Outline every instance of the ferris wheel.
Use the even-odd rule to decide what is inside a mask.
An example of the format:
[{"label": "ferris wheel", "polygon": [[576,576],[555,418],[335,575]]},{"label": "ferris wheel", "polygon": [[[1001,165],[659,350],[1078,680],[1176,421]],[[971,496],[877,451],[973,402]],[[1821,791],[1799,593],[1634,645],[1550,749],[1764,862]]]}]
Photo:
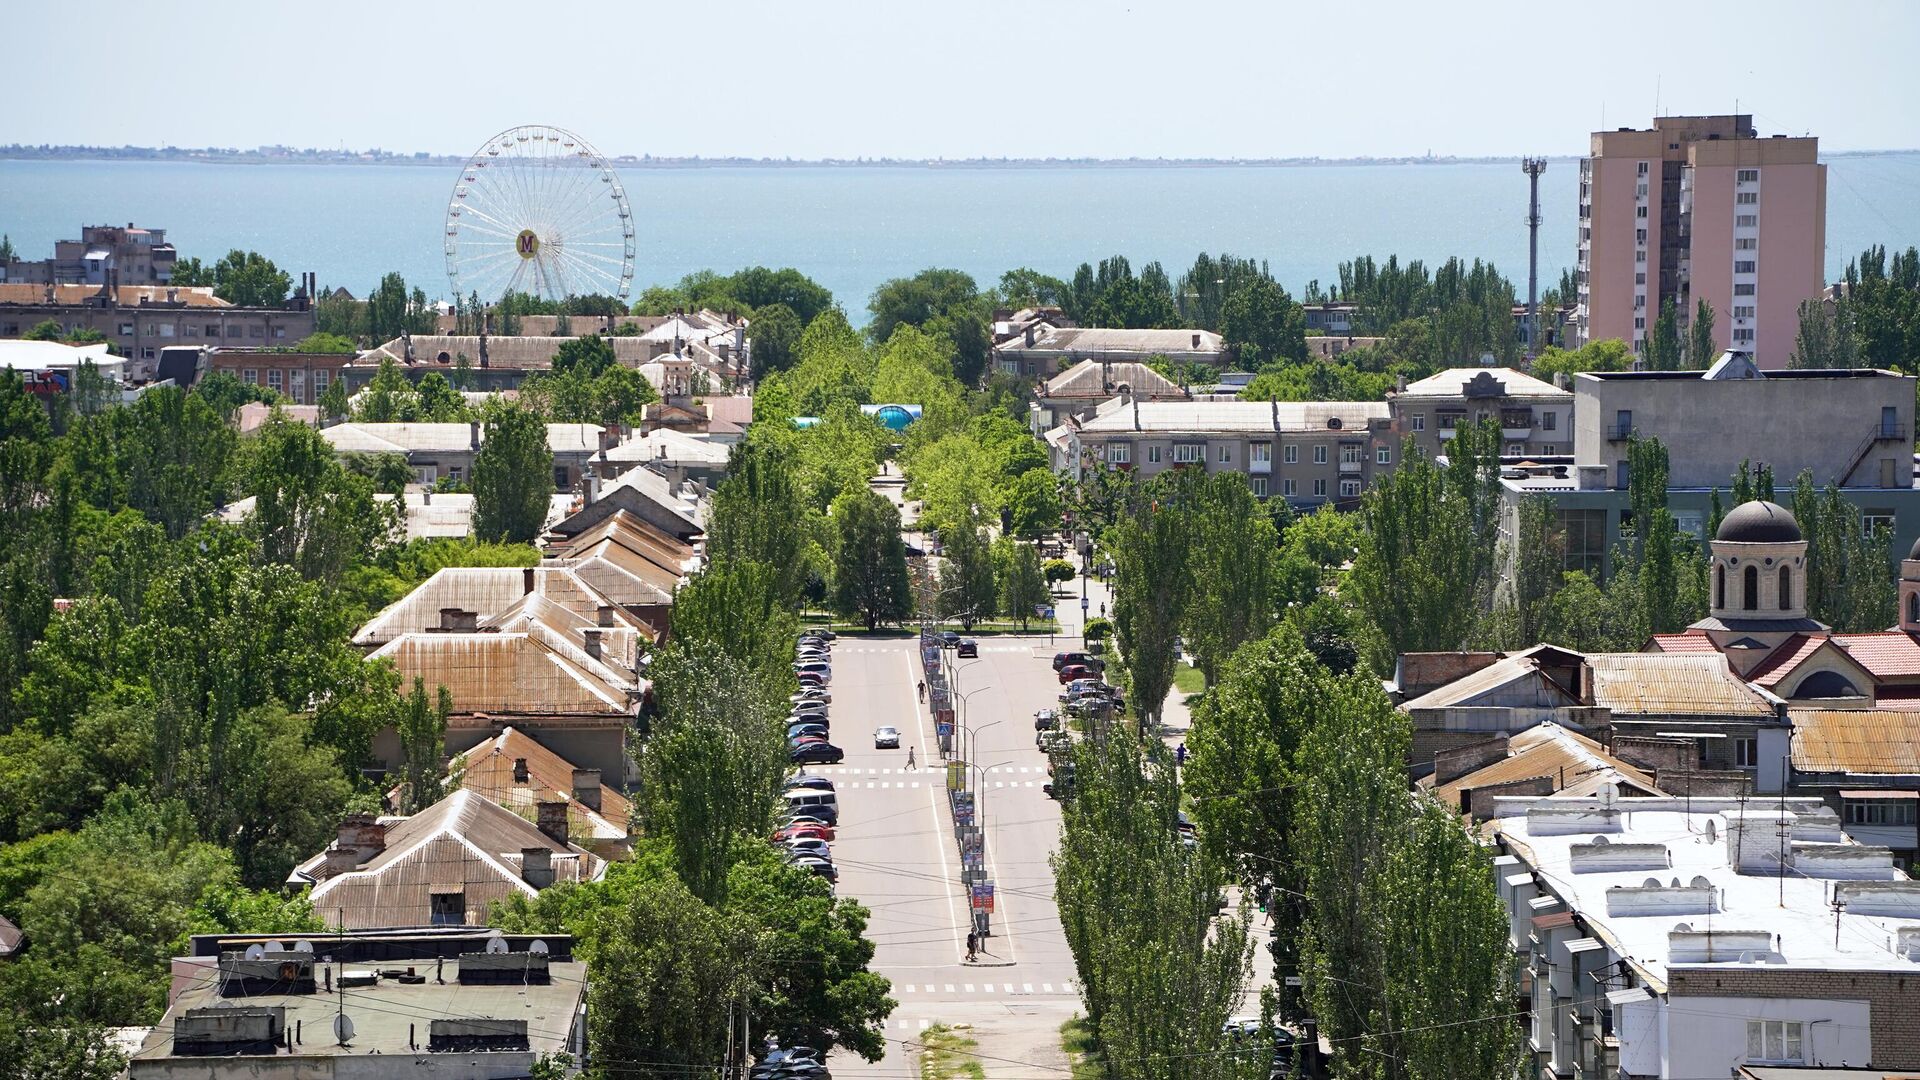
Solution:
[{"label": "ferris wheel", "polygon": [[466,161],[448,204],[445,229],[445,257],[450,286],[455,300],[476,294],[485,302],[495,302],[511,290],[557,301],[571,295],[628,296],[637,251],[633,218],[622,183],[602,155],[580,136],[555,126],[530,125],[511,128],[490,139]]}]

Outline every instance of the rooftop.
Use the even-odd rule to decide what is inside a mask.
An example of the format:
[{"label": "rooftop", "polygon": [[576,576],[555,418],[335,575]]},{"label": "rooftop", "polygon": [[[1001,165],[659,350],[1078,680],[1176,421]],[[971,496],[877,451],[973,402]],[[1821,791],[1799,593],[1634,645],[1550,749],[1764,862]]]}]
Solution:
[{"label": "rooftop", "polygon": [[1080,426],[1083,433],[1098,434],[1136,431],[1174,434],[1185,433],[1198,434],[1236,432],[1349,432],[1364,437],[1369,421],[1388,419],[1388,405],[1384,402],[1255,402],[1251,401],[1157,402],[1136,400],[1131,404],[1120,404],[1117,399],[1102,406],[1100,413]]},{"label": "rooftop", "polygon": [[[343,423],[322,429],[322,435],[339,453],[411,453],[456,452],[476,449],[485,439],[485,425],[476,423]],[[548,423],[547,428],[549,449],[556,454],[583,454],[597,451],[601,429],[598,425]]]},{"label": "rooftop", "polygon": [[[535,818],[538,801],[568,801],[571,816],[585,827],[571,832],[577,841],[600,840],[626,841],[633,811],[629,800],[612,787],[599,785],[599,808],[584,805],[575,796],[575,766],[528,733],[510,726],[499,734],[463,752],[464,766],[461,788],[499,803],[524,818]],[[516,779],[518,762],[525,764],[525,781]]]},{"label": "rooftop", "polygon": [[1047,381],[1041,395],[1046,398],[1076,398],[1106,400],[1118,393],[1121,386],[1128,386],[1135,396],[1150,400],[1186,398],[1188,394],[1181,387],[1145,363],[1132,361],[1106,362],[1089,359],[1081,361]]},{"label": "rooftop", "polygon": [[1009,352],[1060,352],[1074,354],[1137,355],[1143,357],[1160,354],[1176,357],[1181,355],[1218,354],[1224,350],[1224,340],[1218,333],[1194,329],[1139,329],[1048,327],[1029,348],[1021,337],[1004,342],[996,348]]},{"label": "rooftop", "polygon": [[[196,287],[161,285],[121,285],[114,292],[117,307],[134,307],[143,304],[168,304],[196,308],[234,308],[230,303],[215,296],[211,287]],[[36,306],[78,306],[105,293],[104,286],[89,284],[0,283],[0,304]]]},{"label": "rooftop", "polygon": [[[1920,975],[1920,964],[1897,951],[1920,909],[1920,892],[1892,864],[1888,851],[1845,842],[1836,816],[1817,799],[1591,798],[1553,796],[1498,799],[1494,828],[1505,844],[1599,938],[1663,988],[1671,966],[1736,969],[1736,965],[1850,970],[1886,970]],[[1778,859],[1780,826],[1791,827],[1791,837],[1785,873]],[[1830,901],[1838,894],[1848,906],[1837,917]]]},{"label": "rooftop", "polygon": [[418,676],[427,687],[447,686],[456,713],[519,716],[596,716],[614,719],[630,716],[636,706],[628,699],[638,692],[603,675],[577,648],[561,647],[529,632],[409,633],[379,648],[369,658],[390,660],[398,670],[405,686]]},{"label": "rooftop", "polygon": [[1686,653],[1596,653],[1586,656],[1593,673],[1593,704],[1620,714],[1772,718],[1776,706],[1733,672],[1723,656]]},{"label": "rooftop", "polygon": [[1905,710],[1840,710],[1792,709],[1789,714],[1795,729],[1790,751],[1793,767],[1801,772],[1863,774],[1891,776],[1920,776],[1920,712]]},{"label": "rooftop", "polygon": [[1429,397],[1499,396],[1513,398],[1534,398],[1571,402],[1572,392],[1511,368],[1490,367],[1460,367],[1443,370],[1433,375],[1409,384],[1400,396]]},{"label": "rooftop", "polygon": [[1508,737],[1506,756],[1480,768],[1435,786],[1430,775],[1420,781],[1446,806],[1460,808],[1462,792],[1537,777],[1554,777],[1557,791],[1569,795],[1593,796],[1604,789],[1619,789],[1623,784],[1642,793],[1660,794],[1653,777],[1642,770],[1608,754],[1602,744],[1558,724],[1547,721]]}]

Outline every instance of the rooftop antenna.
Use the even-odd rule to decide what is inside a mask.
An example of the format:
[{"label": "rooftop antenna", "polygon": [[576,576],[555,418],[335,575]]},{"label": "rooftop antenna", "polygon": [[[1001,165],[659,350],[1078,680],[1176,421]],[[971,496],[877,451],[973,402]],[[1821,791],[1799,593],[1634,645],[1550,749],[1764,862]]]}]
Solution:
[{"label": "rooftop antenna", "polygon": [[1538,190],[1539,178],[1547,166],[1545,158],[1523,157],[1522,167],[1529,179],[1530,191],[1529,212],[1526,220],[1529,231],[1529,259],[1527,325],[1527,354],[1530,359],[1539,353],[1537,282],[1538,284],[1538,232],[1541,221]]}]

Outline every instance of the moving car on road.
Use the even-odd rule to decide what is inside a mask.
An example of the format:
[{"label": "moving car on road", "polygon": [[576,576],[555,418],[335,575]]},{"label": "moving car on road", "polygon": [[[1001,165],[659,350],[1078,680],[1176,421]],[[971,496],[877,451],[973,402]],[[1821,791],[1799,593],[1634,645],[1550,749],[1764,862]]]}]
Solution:
[{"label": "moving car on road", "polygon": [[961,641],[960,635],[953,631],[940,631],[939,638],[942,646],[946,648],[953,648],[959,645]]},{"label": "moving car on road", "polygon": [[883,726],[876,729],[874,737],[876,749],[898,749],[900,745],[900,732],[896,727],[888,726]]},{"label": "moving car on road", "polygon": [[956,646],[956,656],[961,658],[978,657],[978,643],[971,639],[960,640]]}]

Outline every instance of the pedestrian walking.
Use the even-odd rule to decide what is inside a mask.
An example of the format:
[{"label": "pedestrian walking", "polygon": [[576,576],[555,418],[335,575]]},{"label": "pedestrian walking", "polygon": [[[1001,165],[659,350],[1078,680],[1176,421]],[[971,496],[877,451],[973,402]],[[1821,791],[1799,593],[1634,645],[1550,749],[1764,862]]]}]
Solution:
[{"label": "pedestrian walking", "polygon": [[971,963],[976,961],[978,949],[979,941],[977,933],[970,931],[967,938],[967,947],[966,962]]},{"label": "pedestrian walking", "polygon": [[917,691],[920,703],[926,702],[926,686],[924,680],[917,682]]},{"label": "pedestrian walking", "polygon": [[1183,741],[1177,748],[1176,755],[1177,766],[1183,768],[1187,756],[1187,749]]},{"label": "pedestrian walking", "polygon": [[915,756],[915,749],[909,746],[906,767],[908,771],[917,770],[917,766]]}]

